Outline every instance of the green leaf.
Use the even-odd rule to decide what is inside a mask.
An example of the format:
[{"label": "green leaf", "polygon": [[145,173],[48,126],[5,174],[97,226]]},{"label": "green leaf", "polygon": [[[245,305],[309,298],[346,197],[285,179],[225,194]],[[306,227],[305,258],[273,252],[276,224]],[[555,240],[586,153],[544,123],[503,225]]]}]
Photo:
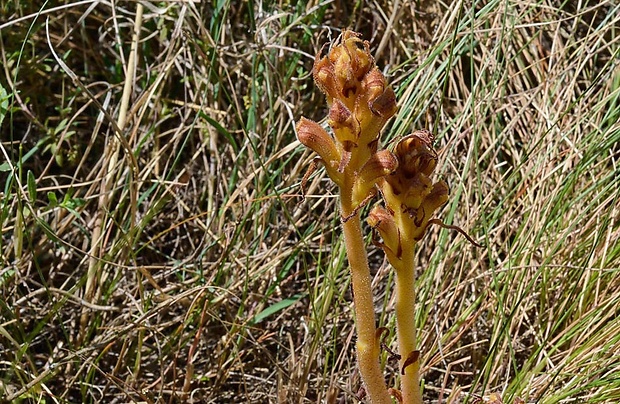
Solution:
[{"label": "green leaf", "polygon": [[15,271],[11,269],[8,269],[7,271],[0,275],[0,287],[3,287],[5,283],[13,277],[15,273]]},{"label": "green leaf", "polygon": [[300,294],[297,294],[289,298],[284,299],[266,308],[255,316],[250,322],[252,324],[258,324],[266,318],[298,302],[304,296]]},{"label": "green leaf", "polygon": [[68,199],[63,201],[63,207],[67,208],[68,209],[75,209],[83,206],[86,204],[86,200],[82,198],[70,198]]},{"label": "green leaf", "polygon": [[66,209],[72,214],[79,219],[80,215],[80,214],[76,209],[85,205],[86,201],[84,199],[80,198],[66,198],[67,195],[65,195],[65,198],[62,203],[61,206]]},{"label": "green leaf", "polygon": [[51,206],[54,207],[58,206],[58,201],[56,196],[54,192],[49,191],[47,194],[47,196]]},{"label": "green leaf", "polygon": [[37,145],[31,149],[22,157],[21,162],[22,163],[26,162],[30,157],[36,153],[39,149],[38,145]]},{"label": "green leaf", "polygon": [[200,111],[199,116],[206,120],[209,123],[221,134],[229,141],[233,148],[235,152],[239,152],[239,147],[237,143],[231,133],[218,122],[213,119],[205,114],[204,112]]},{"label": "green leaf", "polygon": [[38,218],[36,220],[37,224],[41,227],[43,231],[48,237],[52,242],[58,243],[62,242],[60,240],[48,223]]},{"label": "green leaf", "polygon": [[32,203],[34,204],[36,200],[36,192],[37,194],[36,181],[34,175],[31,170],[28,170],[27,177],[27,181],[28,191],[31,202]]},{"label": "green leaf", "polygon": [[64,118],[54,129],[54,135],[57,135],[65,129],[68,123],[68,118]]},{"label": "green leaf", "polygon": [[8,111],[9,103],[9,99],[10,97],[7,92],[5,88],[0,84],[0,127]]}]

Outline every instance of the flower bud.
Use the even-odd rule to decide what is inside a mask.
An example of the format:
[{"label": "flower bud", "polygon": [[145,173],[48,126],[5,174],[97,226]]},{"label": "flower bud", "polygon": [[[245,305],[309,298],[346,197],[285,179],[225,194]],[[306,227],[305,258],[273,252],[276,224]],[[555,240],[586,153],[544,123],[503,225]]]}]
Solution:
[{"label": "flower bud", "polygon": [[323,161],[331,178],[336,182],[338,175],[337,173],[341,158],[341,153],[338,149],[332,137],[317,123],[311,120],[302,117],[296,126],[297,136],[300,142],[317,153]]},{"label": "flower bud", "polygon": [[332,128],[337,139],[340,143],[344,145],[346,150],[350,151],[350,146],[348,147],[347,143],[357,144],[360,133],[360,127],[358,121],[348,108],[339,100],[335,99],[330,109],[329,114],[328,123]]},{"label": "flower bud", "polygon": [[362,84],[364,89],[364,93],[369,103],[373,101],[378,97],[385,91],[386,85],[386,80],[382,73],[375,67],[363,78]]},{"label": "flower bud", "polygon": [[373,229],[377,231],[383,240],[382,246],[391,263],[392,259],[400,257],[402,253],[402,247],[400,237],[400,231],[391,213],[384,208],[376,205],[370,212],[367,218],[367,222]]},{"label": "flower bud", "polygon": [[395,114],[397,110],[396,99],[394,92],[387,84],[386,80],[383,74],[375,66],[366,76],[363,81],[363,88],[367,98],[369,110],[374,114],[386,120]]},{"label": "flower bud", "polygon": [[373,100],[369,102],[369,107],[372,112],[385,120],[389,119],[391,117],[395,114],[397,110],[396,97],[394,92],[391,88],[387,88],[387,89]]},{"label": "flower bud", "polygon": [[313,76],[314,80],[321,92],[327,95],[329,104],[334,98],[338,98],[341,93],[341,88],[336,78],[334,67],[330,60],[326,57],[320,58],[318,54],[315,60],[313,70]]},{"label": "flower bud", "polygon": [[432,147],[433,137],[431,133],[427,131],[417,131],[412,134],[402,139],[397,146],[395,152],[401,164],[404,177],[413,177],[421,173],[429,177],[436,167],[437,155],[435,151]]},{"label": "flower bud", "polygon": [[360,39],[359,34],[348,30],[343,33],[343,42],[349,54],[351,61],[351,69],[355,77],[360,82],[363,78],[374,65],[374,59],[370,52],[369,42]]},{"label": "flower bud", "polygon": [[441,180],[433,185],[431,192],[424,198],[422,205],[429,216],[436,210],[441,206],[448,201],[449,195],[449,187],[445,181]]},{"label": "flower bud", "polygon": [[388,150],[381,150],[371,156],[369,160],[364,165],[357,174],[357,178],[354,185],[354,196],[355,202],[360,202],[370,195],[375,186],[376,183],[382,178],[396,170],[398,163],[395,156]]}]

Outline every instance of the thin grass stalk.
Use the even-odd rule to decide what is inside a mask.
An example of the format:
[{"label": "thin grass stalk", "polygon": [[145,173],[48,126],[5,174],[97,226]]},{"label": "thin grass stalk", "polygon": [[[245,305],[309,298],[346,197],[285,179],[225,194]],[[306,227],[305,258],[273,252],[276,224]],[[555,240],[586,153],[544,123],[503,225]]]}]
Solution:
[{"label": "thin grass stalk", "polygon": [[[118,138],[114,137],[109,147],[110,152],[108,162],[102,170],[101,191],[98,203],[98,213],[92,233],[85,292],[85,300],[91,303],[95,300],[95,294],[99,264],[99,257],[103,244],[102,232],[107,222],[106,217],[109,210],[109,203],[113,182],[111,175],[114,171],[118,158],[120,147]],[[134,32],[132,36],[132,44],[130,52],[117,125],[119,131],[118,136],[122,139],[129,105],[129,101],[133,87],[136,67],[136,57],[143,14],[143,5],[138,3],[136,9],[136,16],[134,22]],[[84,341],[85,333],[90,316],[90,311],[84,309],[80,318],[80,327],[79,340]],[[132,203],[132,222],[135,217],[135,203]],[[137,367],[133,369],[137,373]]]}]

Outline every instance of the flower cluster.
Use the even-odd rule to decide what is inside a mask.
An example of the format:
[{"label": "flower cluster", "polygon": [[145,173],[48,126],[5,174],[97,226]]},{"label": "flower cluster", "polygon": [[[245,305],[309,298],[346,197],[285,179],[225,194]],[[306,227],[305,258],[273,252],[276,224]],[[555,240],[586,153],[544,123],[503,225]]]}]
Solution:
[{"label": "flower cluster", "polygon": [[437,162],[437,154],[432,145],[434,140],[432,134],[427,131],[418,131],[400,140],[395,149],[395,153],[398,163],[398,167],[392,174],[385,177],[379,185],[386,207],[375,206],[369,216],[368,221],[379,233],[383,240],[382,246],[391,262],[396,259],[400,258],[405,245],[409,246],[422,238],[434,212],[448,200],[449,188],[444,180],[433,183],[430,177],[435,169]]},{"label": "flower cluster", "polygon": [[397,165],[395,157],[387,150],[377,151],[380,131],[390,117],[394,115],[397,109],[394,91],[387,84],[385,78],[375,65],[369,50],[369,43],[360,39],[357,34],[351,31],[346,31],[342,34],[340,42],[331,49],[327,56],[322,57],[318,54],[314,64],[313,75],[317,86],[327,97],[329,108],[328,123],[332,130],[333,136],[329,134],[317,123],[303,117],[296,126],[299,141],[316,152],[330,177],[344,192],[350,192],[354,210],[343,214],[352,215],[374,192],[375,185],[379,179],[395,170]]}]

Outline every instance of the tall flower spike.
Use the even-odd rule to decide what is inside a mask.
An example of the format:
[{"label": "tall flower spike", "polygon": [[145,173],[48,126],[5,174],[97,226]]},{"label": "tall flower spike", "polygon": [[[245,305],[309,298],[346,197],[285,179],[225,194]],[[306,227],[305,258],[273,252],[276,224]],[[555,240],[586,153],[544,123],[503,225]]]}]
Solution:
[{"label": "tall flower spike", "polygon": [[297,127],[299,141],[317,152],[324,163],[329,176],[339,186],[342,224],[352,280],[353,296],[356,318],[357,339],[356,344],[359,369],[367,393],[372,403],[392,404],[391,398],[380,365],[380,345],[377,339],[371,279],[359,215],[359,211],[376,193],[376,184],[396,169],[398,163],[393,154],[386,150],[378,151],[379,133],[389,118],[395,114],[397,108],[394,94],[381,73],[374,65],[374,60],[370,53],[369,43],[360,39],[358,34],[345,30],[326,56],[316,56],[312,74],[318,87],[326,96],[330,108],[327,122],[334,135],[326,133],[317,123],[302,118]]}]

